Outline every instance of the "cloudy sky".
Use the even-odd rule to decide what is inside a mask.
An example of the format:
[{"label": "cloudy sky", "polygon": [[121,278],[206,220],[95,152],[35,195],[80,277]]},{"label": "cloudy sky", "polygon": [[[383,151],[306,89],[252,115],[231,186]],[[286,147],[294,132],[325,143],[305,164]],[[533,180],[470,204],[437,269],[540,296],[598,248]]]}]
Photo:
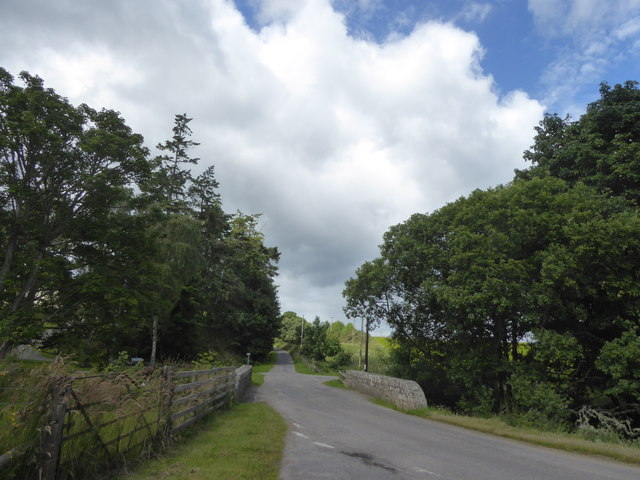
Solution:
[{"label": "cloudy sky", "polygon": [[640,0],[487,0],[38,0],[3,0],[0,4],[0,65],[16,76],[22,69],[41,76],[47,85],[76,103],[118,110],[150,148],[168,137],[176,112],[190,115],[202,168],[214,164],[227,212],[262,213],[261,226],[268,244],[279,247],[282,255],[278,280],[282,310],[293,310],[309,319],[318,314],[323,320],[344,320],[342,286],[360,264],[376,256],[384,231],[416,212],[429,212],[471,191],[510,181],[514,168],[523,168],[522,152],[532,144],[533,128],[546,112],[579,116],[586,104],[597,98],[599,82],[619,83],[640,77]]}]

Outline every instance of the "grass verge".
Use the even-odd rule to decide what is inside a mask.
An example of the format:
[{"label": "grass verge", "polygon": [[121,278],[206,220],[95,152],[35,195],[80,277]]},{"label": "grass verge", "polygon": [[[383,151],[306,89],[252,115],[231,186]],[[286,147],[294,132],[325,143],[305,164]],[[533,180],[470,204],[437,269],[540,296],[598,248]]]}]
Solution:
[{"label": "grass verge", "polygon": [[315,371],[303,360],[299,356],[294,356],[293,359],[296,372],[302,374],[314,375],[327,376],[337,376],[337,372],[327,372]]},{"label": "grass verge", "polygon": [[[457,415],[442,409],[433,408],[405,411],[382,399],[372,398],[372,403],[407,414],[473,430],[536,445],[569,452],[602,457],[631,464],[640,465],[640,447],[623,443],[603,442],[597,442],[582,438],[578,435],[559,432],[548,432],[511,426],[498,417],[483,418]],[[324,381],[325,385],[341,388],[348,388],[339,380]]]},{"label": "grass verge", "polygon": [[483,418],[457,415],[441,409],[428,408],[416,410],[404,411],[381,399],[373,399],[372,402],[381,406],[399,411],[403,413],[444,423],[527,443],[569,452],[602,457],[636,465],[640,465],[640,447],[622,443],[596,442],[583,438],[576,434],[557,432],[548,432],[511,426],[498,417]]},{"label": "grass verge", "polygon": [[252,384],[259,386],[264,383],[264,373],[269,372],[276,362],[276,355],[273,350],[269,355],[267,362],[258,365],[254,365],[252,369]]},{"label": "grass verge", "polygon": [[203,480],[207,479],[232,480],[263,480],[278,479],[287,428],[286,423],[271,407],[264,403],[248,403],[237,405],[227,413],[213,418],[207,422],[190,437],[176,446],[173,450],[157,459],[144,462],[132,473],[119,476],[118,480],[154,480],[159,478],[177,480]]},{"label": "grass verge", "polygon": [[438,409],[422,409],[406,412],[408,414],[495,435],[538,445],[581,454],[601,456],[628,463],[640,464],[640,447],[622,443],[595,442],[582,438],[578,435],[558,432],[544,432],[531,429],[518,428],[509,425],[498,417],[484,418],[470,417],[451,414]]},{"label": "grass verge", "polygon": [[340,379],[334,379],[322,383],[325,385],[327,385],[329,386],[338,388],[347,389],[347,388]]}]

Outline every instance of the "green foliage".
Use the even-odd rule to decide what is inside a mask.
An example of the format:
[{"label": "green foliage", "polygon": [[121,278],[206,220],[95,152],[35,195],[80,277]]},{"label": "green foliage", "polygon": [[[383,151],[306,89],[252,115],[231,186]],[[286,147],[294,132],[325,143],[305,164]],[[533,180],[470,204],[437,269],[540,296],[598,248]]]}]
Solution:
[{"label": "green foliage", "polygon": [[303,324],[305,330],[309,328],[312,325],[303,318],[298,316],[295,312],[288,311],[281,315],[280,324],[280,329],[276,341],[278,341],[284,345],[294,345],[299,344],[302,337],[303,329]]},{"label": "green foliage", "polygon": [[524,178],[549,175],[566,180],[571,183],[583,182],[594,187],[605,194],[625,197],[638,205],[640,201],[640,126],[640,92],[637,81],[630,81],[611,87],[604,82],[600,87],[600,99],[588,105],[586,113],[577,121],[573,122],[569,117],[563,120],[556,115],[547,115],[536,129],[537,133],[534,145],[530,151],[525,152],[524,158],[534,164],[532,169],[522,172],[516,172],[518,176]]},{"label": "green foliage", "polygon": [[[413,215],[405,222],[388,229],[378,258],[364,263],[345,284],[346,313],[375,323],[383,319],[393,328],[396,347],[394,372],[418,380],[448,406],[470,411],[521,414],[531,423],[545,421],[561,425],[573,419],[571,413],[583,404],[620,405],[639,423],[636,331],[640,323],[640,244],[639,119],[640,92],[635,81],[613,87],[602,84],[601,99],[588,106],[586,114],[575,122],[548,115],[538,128],[534,146],[524,156],[534,164],[530,170],[517,172],[513,183],[484,191],[478,190],[431,213]],[[522,351],[520,344],[533,338],[530,350]]]},{"label": "green foliage", "polygon": [[356,270],[356,278],[351,278],[345,282],[345,288],[343,292],[347,304],[344,308],[345,313],[348,318],[363,318],[366,323],[366,331],[374,330],[385,319],[390,315],[390,302],[386,288],[387,266],[383,259],[376,259],[370,262],[366,262]]},{"label": "green foliage", "polygon": [[195,369],[208,369],[225,365],[220,359],[219,354],[210,350],[208,351],[199,353],[196,357],[196,359],[192,362]]},{"label": "green foliage", "polygon": [[537,371],[538,376],[550,380],[557,384],[561,384],[571,380],[575,374],[579,363],[584,359],[583,349],[575,336],[568,332],[560,333],[550,330],[536,329],[533,331],[534,339],[527,354],[530,363]]},{"label": "green foliage", "polygon": [[186,114],[175,115],[171,138],[157,146],[161,154],[151,159],[140,135],[133,133],[116,111],[97,111],[85,105],[76,107],[50,89],[44,89],[44,81],[25,72],[19,74],[23,86],[15,85],[13,77],[0,67],[0,358],[16,344],[41,339],[48,348],[63,354],[73,354],[83,364],[105,365],[124,348],[135,356],[150,358],[152,326],[158,322],[157,357],[190,359],[206,349],[228,350],[243,356],[248,351],[258,358],[268,355],[279,327],[280,314],[275,283],[279,254],[276,248],[267,247],[258,228],[258,215],[229,215],[223,212],[212,165],[195,177],[189,168],[199,161],[189,153],[198,143],[192,139],[191,120]]},{"label": "green foliage", "polygon": [[85,105],[75,107],[50,89],[45,89],[41,79],[22,72],[19,77],[24,86],[14,85],[12,75],[0,68],[0,238],[2,261],[0,269],[0,333],[6,350],[13,344],[37,338],[43,333],[45,321],[73,317],[79,308],[78,301],[91,313],[105,308],[105,301],[93,293],[94,285],[112,285],[105,293],[110,302],[126,308],[133,304],[135,297],[122,287],[122,278],[113,272],[114,260],[122,254],[123,265],[128,265],[133,252],[126,250],[130,239],[113,237],[111,226],[136,225],[127,218],[132,199],[132,184],[148,175],[147,150],[142,144],[142,137],[131,132],[117,112],[109,110],[96,111]]},{"label": "green foliage", "polygon": [[611,386],[606,391],[607,394],[617,396],[626,397],[635,402],[640,402],[640,337],[635,329],[626,331],[619,337],[606,343],[602,348],[596,362],[596,367],[603,372],[609,375],[612,380]]},{"label": "green foliage", "polygon": [[567,428],[571,413],[568,398],[560,393],[556,384],[546,381],[542,381],[534,375],[521,374],[515,373],[509,380],[514,408],[513,413],[517,414],[516,424],[552,431]]},{"label": "green foliage", "polygon": [[337,371],[353,364],[353,359],[351,354],[341,349],[338,353],[331,357],[327,359],[327,365],[330,370]]},{"label": "green foliage", "polygon": [[280,328],[280,311],[274,279],[277,274],[278,249],[264,246],[263,235],[257,228],[258,215],[244,215],[239,212],[231,218],[229,235],[225,240],[226,255],[220,272],[224,279],[221,292],[217,292],[215,301],[216,317],[219,322],[217,332],[224,338],[233,351],[241,355],[249,352],[258,360],[265,359],[272,350],[274,340]]},{"label": "green foliage", "polygon": [[316,317],[311,325],[304,331],[304,339],[301,354],[316,361],[322,361],[329,357],[337,355],[341,352],[340,342],[336,337],[329,335],[329,323],[320,321],[319,317]]}]

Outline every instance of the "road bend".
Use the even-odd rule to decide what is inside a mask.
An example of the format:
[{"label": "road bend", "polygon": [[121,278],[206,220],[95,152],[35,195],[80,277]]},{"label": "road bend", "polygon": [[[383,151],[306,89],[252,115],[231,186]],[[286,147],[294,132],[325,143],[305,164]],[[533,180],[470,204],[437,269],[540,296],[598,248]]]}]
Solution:
[{"label": "road bend", "polygon": [[266,401],[284,417],[289,426],[281,472],[282,480],[339,479],[377,480],[391,479],[496,480],[640,480],[640,468],[529,445],[403,414],[371,403],[367,397],[356,392],[322,385],[331,377],[296,374],[290,355],[283,351],[277,351],[277,364],[266,375],[265,384],[256,390],[255,397],[256,401]]}]

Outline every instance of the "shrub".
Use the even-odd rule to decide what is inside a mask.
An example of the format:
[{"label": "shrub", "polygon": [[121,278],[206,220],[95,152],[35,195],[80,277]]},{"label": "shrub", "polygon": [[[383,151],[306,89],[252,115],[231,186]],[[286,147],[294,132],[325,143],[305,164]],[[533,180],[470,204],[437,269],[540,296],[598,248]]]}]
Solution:
[{"label": "shrub", "polygon": [[550,430],[563,430],[567,428],[567,423],[571,414],[568,399],[557,391],[556,386],[550,382],[542,381],[524,373],[512,375],[509,381],[512,394],[513,413],[516,418],[512,419],[512,423],[517,423],[524,426],[530,426]]}]

